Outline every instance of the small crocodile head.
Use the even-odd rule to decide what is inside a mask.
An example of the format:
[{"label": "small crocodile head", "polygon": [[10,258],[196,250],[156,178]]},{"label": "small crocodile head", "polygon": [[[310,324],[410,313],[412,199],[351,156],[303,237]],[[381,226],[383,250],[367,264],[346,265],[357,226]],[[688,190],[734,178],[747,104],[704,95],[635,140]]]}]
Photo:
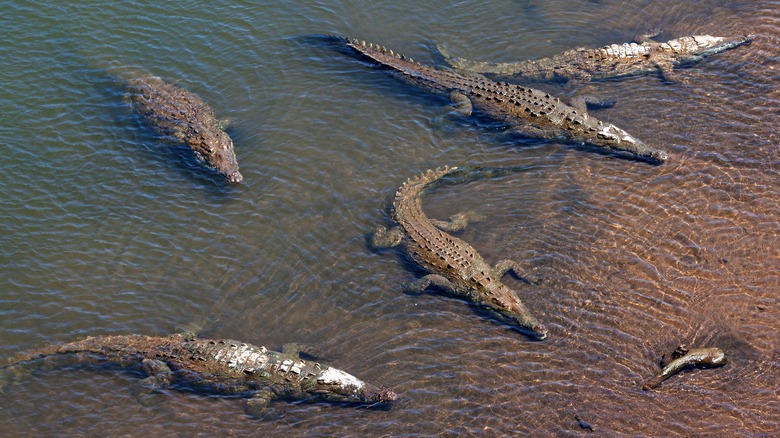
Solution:
[{"label": "small crocodile head", "polygon": [[540,340],[544,340],[547,337],[548,331],[547,327],[541,323],[534,317],[517,296],[517,294],[501,283],[494,291],[490,303],[489,309],[496,314],[499,319]]},{"label": "small crocodile head", "polygon": [[226,132],[220,129],[215,129],[201,134],[202,147],[193,147],[208,165],[214,167],[217,171],[225,176],[230,183],[240,183],[244,180],[239,170],[232,140]]},{"label": "small crocodile head", "polygon": [[728,360],[723,350],[719,348],[711,347],[713,348],[697,348],[689,350],[682,358],[688,356],[692,357],[689,362],[696,365],[704,367],[719,367],[727,364]]},{"label": "small crocodile head", "polygon": [[373,404],[387,402],[391,402],[397,399],[397,395],[391,390],[387,388],[378,387],[364,382],[354,376],[343,371],[332,367],[326,367],[317,377],[313,387],[307,388],[308,392],[318,396],[327,401],[340,402],[362,403]]},{"label": "small crocodile head", "polygon": [[597,139],[593,142],[600,146],[616,151],[625,152],[638,159],[655,163],[660,163],[665,162],[668,158],[667,154],[663,151],[652,148],[648,146],[641,141],[620,128],[608,123],[600,124],[596,134]]}]

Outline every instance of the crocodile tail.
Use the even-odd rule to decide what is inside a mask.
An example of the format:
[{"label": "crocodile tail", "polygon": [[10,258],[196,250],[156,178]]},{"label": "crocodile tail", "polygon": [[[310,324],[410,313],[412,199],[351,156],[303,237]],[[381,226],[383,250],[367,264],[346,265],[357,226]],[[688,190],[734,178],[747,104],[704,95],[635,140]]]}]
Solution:
[{"label": "crocodile tail", "polygon": [[409,206],[415,206],[419,204],[416,201],[424,189],[432,183],[445,176],[457,170],[459,167],[443,166],[435,169],[429,169],[424,172],[414,176],[405,181],[399,189],[396,194],[393,206],[396,214],[402,211]]},{"label": "crocodile tail", "polygon": [[12,368],[51,356],[64,353],[62,350],[64,345],[52,344],[32,351],[23,352],[19,353],[8,359],[5,368]]},{"label": "crocodile tail", "polygon": [[352,38],[348,38],[344,37],[345,44],[362,55],[367,57],[381,64],[398,70],[403,72],[408,71],[412,68],[419,68],[420,64],[416,62],[412,59],[380,45]]},{"label": "crocodile tail", "polygon": [[79,358],[74,356],[75,351],[62,350],[67,346],[59,344],[51,344],[32,351],[22,352],[15,355],[7,360],[4,366],[0,367],[0,394],[6,388],[17,381],[22,379],[37,370],[56,368],[73,365],[79,363]]},{"label": "crocodile tail", "polygon": [[157,347],[171,342],[172,337],[151,337],[136,335],[104,335],[102,336],[91,336],[69,343],[48,345],[31,351],[18,354],[8,361],[8,366],[14,366],[43,359],[84,354],[93,354],[104,355],[121,354],[125,352],[139,352]]}]

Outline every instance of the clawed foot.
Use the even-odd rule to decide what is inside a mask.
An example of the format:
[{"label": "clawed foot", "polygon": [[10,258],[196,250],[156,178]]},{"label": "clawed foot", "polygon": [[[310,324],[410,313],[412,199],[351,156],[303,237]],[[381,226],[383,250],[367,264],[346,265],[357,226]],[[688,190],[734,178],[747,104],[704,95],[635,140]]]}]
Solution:
[{"label": "clawed foot", "polygon": [[661,30],[656,28],[645,34],[641,34],[634,37],[634,42],[641,44],[644,43],[648,42],[652,42],[652,39],[661,34]]},{"label": "clawed foot", "polygon": [[460,116],[470,116],[473,111],[473,106],[471,101],[468,96],[460,92],[454,91],[449,95],[454,109],[453,112]]},{"label": "clawed foot", "polygon": [[473,211],[462,212],[451,215],[448,221],[445,221],[433,219],[430,220],[433,225],[443,231],[454,232],[460,231],[466,228],[471,222],[480,222],[486,220],[485,216]]},{"label": "clawed foot", "polygon": [[453,284],[444,276],[436,274],[429,274],[413,282],[404,284],[403,287],[404,292],[411,295],[422,295],[428,287],[432,286],[447,291],[455,290]]},{"label": "clawed foot", "polygon": [[495,269],[498,276],[501,277],[510,271],[519,279],[524,281],[529,284],[534,285],[538,285],[543,281],[538,277],[528,272],[518,263],[512,260],[503,260],[496,264]]},{"label": "clawed foot", "polygon": [[447,47],[444,43],[439,43],[437,44],[436,45],[436,49],[441,57],[448,63],[452,56],[451,56]]},{"label": "clawed foot", "polygon": [[690,80],[684,76],[671,70],[661,70],[661,77],[663,81],[672,84],[689,84]]},{"label": "clawed foot", "polygon": [[370,237],[370,245],[374,248],[380,249],[393,247],[393,246],[399,245],[403,237],[403,232],[399,227],[395,227],[388,230],[387,228],[380,226],[375,231]]},{"label": "clawed foot", "polygon": [[261,391],[247,401],[244,406],[244,410],[247,415],[256,420],[277,420],[285,416],[274,408],[269,408],[269,404],[274,397],[270,391]]},{"label": "clawed foot", "polygon": [[615,105],[616,101],[613,99],[596,98],[595,96],[585,95],[581,95],[570,99],[570,105],[581,112],[587,113],[590,108],[594,110],[611,108]]}]

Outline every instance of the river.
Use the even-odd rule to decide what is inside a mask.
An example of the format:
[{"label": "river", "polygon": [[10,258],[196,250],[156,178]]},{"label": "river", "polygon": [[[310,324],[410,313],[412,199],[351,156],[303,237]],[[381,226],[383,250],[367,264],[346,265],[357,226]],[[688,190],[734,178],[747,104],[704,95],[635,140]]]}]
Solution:
[{"label": "river", "polygon": [[[77,369],[39,371],[2,389],[0,429],[3,436],[577,436],[591,432],[608,436],[770,436],[780,431],[780,134],[780,2],[703,0],[676,3],[642,0],[395,2],[380,5],[349,0],[264,2],[57,2],[1,0],[0,97],[0,359],[45,345],[100,334],[164,335],[195,327],[208,337],[237,339],[277,350],[287,341],[314,345],[328,363],[396,391],[400,399],[390,407],[369,409],[323,403],[273,403],[265,421],[245,416],[241,401],[166,389],[150,407],[132,395],[137,376]],[[479,60],[508,62],[553,55],[567,49],[625,42],[656,29],[661,40],[688,35],[755,35],[754,42],[676,71],[683,80],[668,84],[655,75],[596,82],[581,86],[537,85],[565,99],[578,92],[616,100],[615,106],[592,113],[669,154],[669,162],[655,166],[560,143],[510,137],[497,126],[447,114],[446,100],[414,89],[366,63],[304,40],[310,34],[340,34],[378,43],[425,63],[441,65],[434,47],[444,42],[453,54]],[[403,293],[401,285],[422,275],[399,251],[372,251],[365,237],[378,225],[388,225],[391,197],[407,177],[444,165],[528,166],[524,172],[433,189],[422,198],[427,215],[443,219],[461,210],[476,210],[488,218],[458,234],[492,263],[508,257],[519,261],[543,281],[533,286],[508,276],[504,280],[551,331],[546,341],[532,340],[459,299],[433,292],[417,296]],[[123,65],[143,69],[198,93],[229,125],[245,183],[233,187],[202,168],[184,151],[162,144],[130,115],[126,97],[109,72]],[[659,359],[681,345],[723,348],[730,361],[725,367],[680,373],[649,393],[640,385],[659,370]]]}]

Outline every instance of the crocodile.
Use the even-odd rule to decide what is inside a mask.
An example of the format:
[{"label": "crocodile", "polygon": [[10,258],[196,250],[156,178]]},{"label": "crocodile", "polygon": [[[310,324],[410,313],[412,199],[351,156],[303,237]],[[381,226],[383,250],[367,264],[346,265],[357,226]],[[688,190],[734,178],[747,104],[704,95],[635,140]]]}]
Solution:
[{"label": "crocodile", "polygon": [[695,367],[709,368],[722,366],[726,365],[728,361],[724,352],[719,348],[695,348],[689,349],[684,346],[679,346],[672,355],[673,360],[666,365],[661,371],[643,385],[642,389],[646,391],[657,388],[660,384],[674,374],[686,368]]},{"label": "crocodile", "polygon": [[527,274],[516,261],[504,260],[491,267],[470,244],[444,231],[456,231],[463,228],[471,221],[480,219],[478,215],[472,212],[453,215],[450,221],[435,220],[428,218],[422,210],[420,196],[425,189],[445,176],[455,173],[459,168],[446,166],[428,171],[408,179],[398,190],[393,203],[392,216],[396,226],[392,228],[378,227],[370,239],[374,248],[386,248],[402,245],[410,258],[429,273],[412,283],[405,286],[407,292],[421,293],[430,286],[442,289],[472,302],[488,310],[501,320],[541,340],[547,337],[548,329],[536,319],[521,301],[516,292],[502,283],[501,278],[510,270],[519,277],[531,282],[536,281]]},{"label": "crocodile", "polygon": [[708,56],[749,43],[753,40],[752,34],[735,37],[722,37],[707,35],[698,35],[681,37],[664,42],[657,42],[650,39],[654,34],[637,37],[634,42],[608,45],[597,48],[577,48],[546,58],[510,63],[494,63],[473,61],[451,56],[444,45],[437,45],[438,50],[448,64],[454,68],[474,73],[491,74],[504,77],[510,76],[518,80],[540,80],[579,83],[589,82],[593,79],[606,79],[649,74],[658,72],[665,81],[674,82],[673,67],[694,63]]},{"label": "crocodile", "polygon": [[661,163],[667,159],[666,153],[648,146],[615,125],[598,120],[587,112],[585,100],[573,101],[571,106],[543,91],[504,82],[495,82],[481,75],[437,68],[420,64],[409,58],[377,45],[339,36],[327,36],[338,48],[348,53],[369,59],[383,67],[392,71],[399,77],[425,90],[447,94],[459,105],[459,112],[469,115],[474,107],[491,118],[507,124],[515,132],[534,138],[563,140],[571,143],[592,145],[606,151],[629,155],[635,158],[653,163]]},{"label": "crocodile", "polygon": [[135,110],[147,124],[163,137],[188,146],[198,158],[224,176],[232,183],[240,183],[244,179],[239,170],[232,140],[224,130],[221,122],[217,120],[211,107],[197,95],[151,74],[142,73],[128,79],[126,75],[120,75],[124,82]]},{"label": "crocodile", "polygon": [[279,399],[345,402],[371,405],[394,401],[398,397],[392,390],[371,385],[339,369],[313,361],[303,361],[295,344],[288,344],[282,353],[236,340],[202,339],[185,333],[161,337],[134,335],[114,335],[96,336],[61,345],[52,345],[27,353],[21,354],[0,370],[6,377],[6,383],[26,369],[45,366],[50,368],[79,365],[104,367],[109,366],[138,373],[147,377],[142,381],[147,388],[154,389],[171,386],[210,394],[248,398],[246,412],[254,416],[260,415],[269,402]]}]

